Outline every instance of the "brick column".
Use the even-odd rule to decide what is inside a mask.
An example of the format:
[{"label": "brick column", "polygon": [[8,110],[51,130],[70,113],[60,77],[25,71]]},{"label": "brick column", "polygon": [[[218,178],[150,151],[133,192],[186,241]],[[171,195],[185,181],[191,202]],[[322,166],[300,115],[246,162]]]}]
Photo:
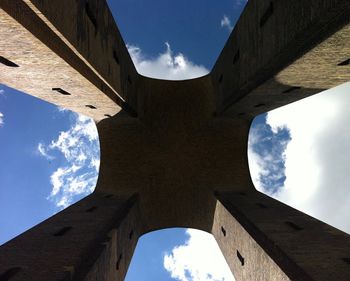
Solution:
[{"label": "brick column", "polygon": [[217,196],[217,204],[212,232],[216,239],[237,281],[279,280],[314,281],[350,280],[350,236],[345,233],[269,197],[257,191],[239,193],[224,193]]},{"label": "brick column", "polygon": [[140,233],[140,226],[138,214],[138,201],[136,196],[119,198],[115,195],[104,194],[95,192],[87,197],[29,230],[0,247],[0,280],[21,280],[49,281],[62,280],[123,280],[125,275]]}]

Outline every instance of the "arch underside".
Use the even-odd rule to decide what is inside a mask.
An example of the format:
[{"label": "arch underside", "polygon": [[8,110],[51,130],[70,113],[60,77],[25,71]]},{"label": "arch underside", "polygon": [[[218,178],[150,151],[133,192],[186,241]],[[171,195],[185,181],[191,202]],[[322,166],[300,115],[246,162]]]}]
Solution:
[{"label": "arch underside", "polygon": [[250,0],[210,74],[201,78],[176,82],[146,78],[137,73],[105,1],[33,0],[14,1],[2,0],[0,4],[0,59],[0,82],[37,97],[94,118],[99,132],[101,148],[101,165],[96,191],[88,197],[4,245],[0,249],[0,279],[13,280],[53,280],[112,280],[124,278],[139,235],[153,230],[171,227],[191,227],[213,233],[238,280],[346,280],[350,275],[350,269],[347,263],[350,255],[348,235],[255,191],[250,178],[247,157],[247,140],[251,120],[259,114],[331,88],[350,80],[350,2],[345,0],[284,1]]}]

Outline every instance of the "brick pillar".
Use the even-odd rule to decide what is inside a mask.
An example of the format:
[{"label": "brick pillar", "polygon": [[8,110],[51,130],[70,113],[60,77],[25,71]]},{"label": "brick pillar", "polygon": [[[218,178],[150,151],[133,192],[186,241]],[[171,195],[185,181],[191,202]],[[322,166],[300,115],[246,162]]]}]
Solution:
[{"label": "brick pillar", "polygon": [[237,281],[279,280],[316,281],[334,281],[338,280],[345,281],[350,280],[350,236],[345,233],[269,197],[257,191],[239,193],[223,193],[217,196],[217,204],[212,232],[216,239]]},{"label": "brick pillar", "polygon": [[105,194],[95,192],[87,197],[29,230],[0,247],[0,281],[29,280],[41,281],[72,280],[123,280],[125,275],[140,233],[140,227],[138,209],[138,201],[136,195],[128,198]]}]

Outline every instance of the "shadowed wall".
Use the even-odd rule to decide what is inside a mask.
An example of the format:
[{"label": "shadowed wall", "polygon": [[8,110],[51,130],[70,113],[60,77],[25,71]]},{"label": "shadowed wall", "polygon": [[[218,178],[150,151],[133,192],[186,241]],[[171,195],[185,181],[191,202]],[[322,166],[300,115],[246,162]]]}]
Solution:
[{"label": "shadowed wall", "polygon": [[167,227],[192,227],[212,232],[237,280],[280,280],[311,281],[350,280],[350,237],[342,232],[257,192],[250,179],[247,157],[247,142],[250,123],[256,115],[317,93],[350,80],[350,2],[346,0],[279,1],[250,0],[211,72],[208,76],[186,81],[168,81],[146,78],[137,73],[105,1],[100,0],[0,0],[0,82],[37,97],[94,118],[97,124],[101,147],[101,165],[96,191],[91,195],[0,247],[0,280],[123,280],[138,238],[146,232]]}]

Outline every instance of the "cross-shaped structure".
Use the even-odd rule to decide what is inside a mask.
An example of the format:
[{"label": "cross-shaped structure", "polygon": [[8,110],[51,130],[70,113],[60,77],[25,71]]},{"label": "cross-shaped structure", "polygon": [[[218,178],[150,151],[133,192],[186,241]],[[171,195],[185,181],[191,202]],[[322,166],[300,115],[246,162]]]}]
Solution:
[{"label": "cross-shaped structure", "polygon": [[247,156],[247,143],[250,124],[256,115],[328,89],[350,80],[350,0],[250,0],[210,74],[204,77],[183,81],[169,81],[146,78],[137,73],[105,0],[0,0],[0,82],[44,100],[91,117],[96,121],[101,145],[101,164],[96,190],[89,196],[10,241],[0,247],[0,280],[38,281],[79,280],[124,280],[138,237],[150,231],[171,227],[191,227],[213,233],[237,281],[269,280],[322,281],[350,281],[350,240],[349,235],[256,191],[250,179]]}]

